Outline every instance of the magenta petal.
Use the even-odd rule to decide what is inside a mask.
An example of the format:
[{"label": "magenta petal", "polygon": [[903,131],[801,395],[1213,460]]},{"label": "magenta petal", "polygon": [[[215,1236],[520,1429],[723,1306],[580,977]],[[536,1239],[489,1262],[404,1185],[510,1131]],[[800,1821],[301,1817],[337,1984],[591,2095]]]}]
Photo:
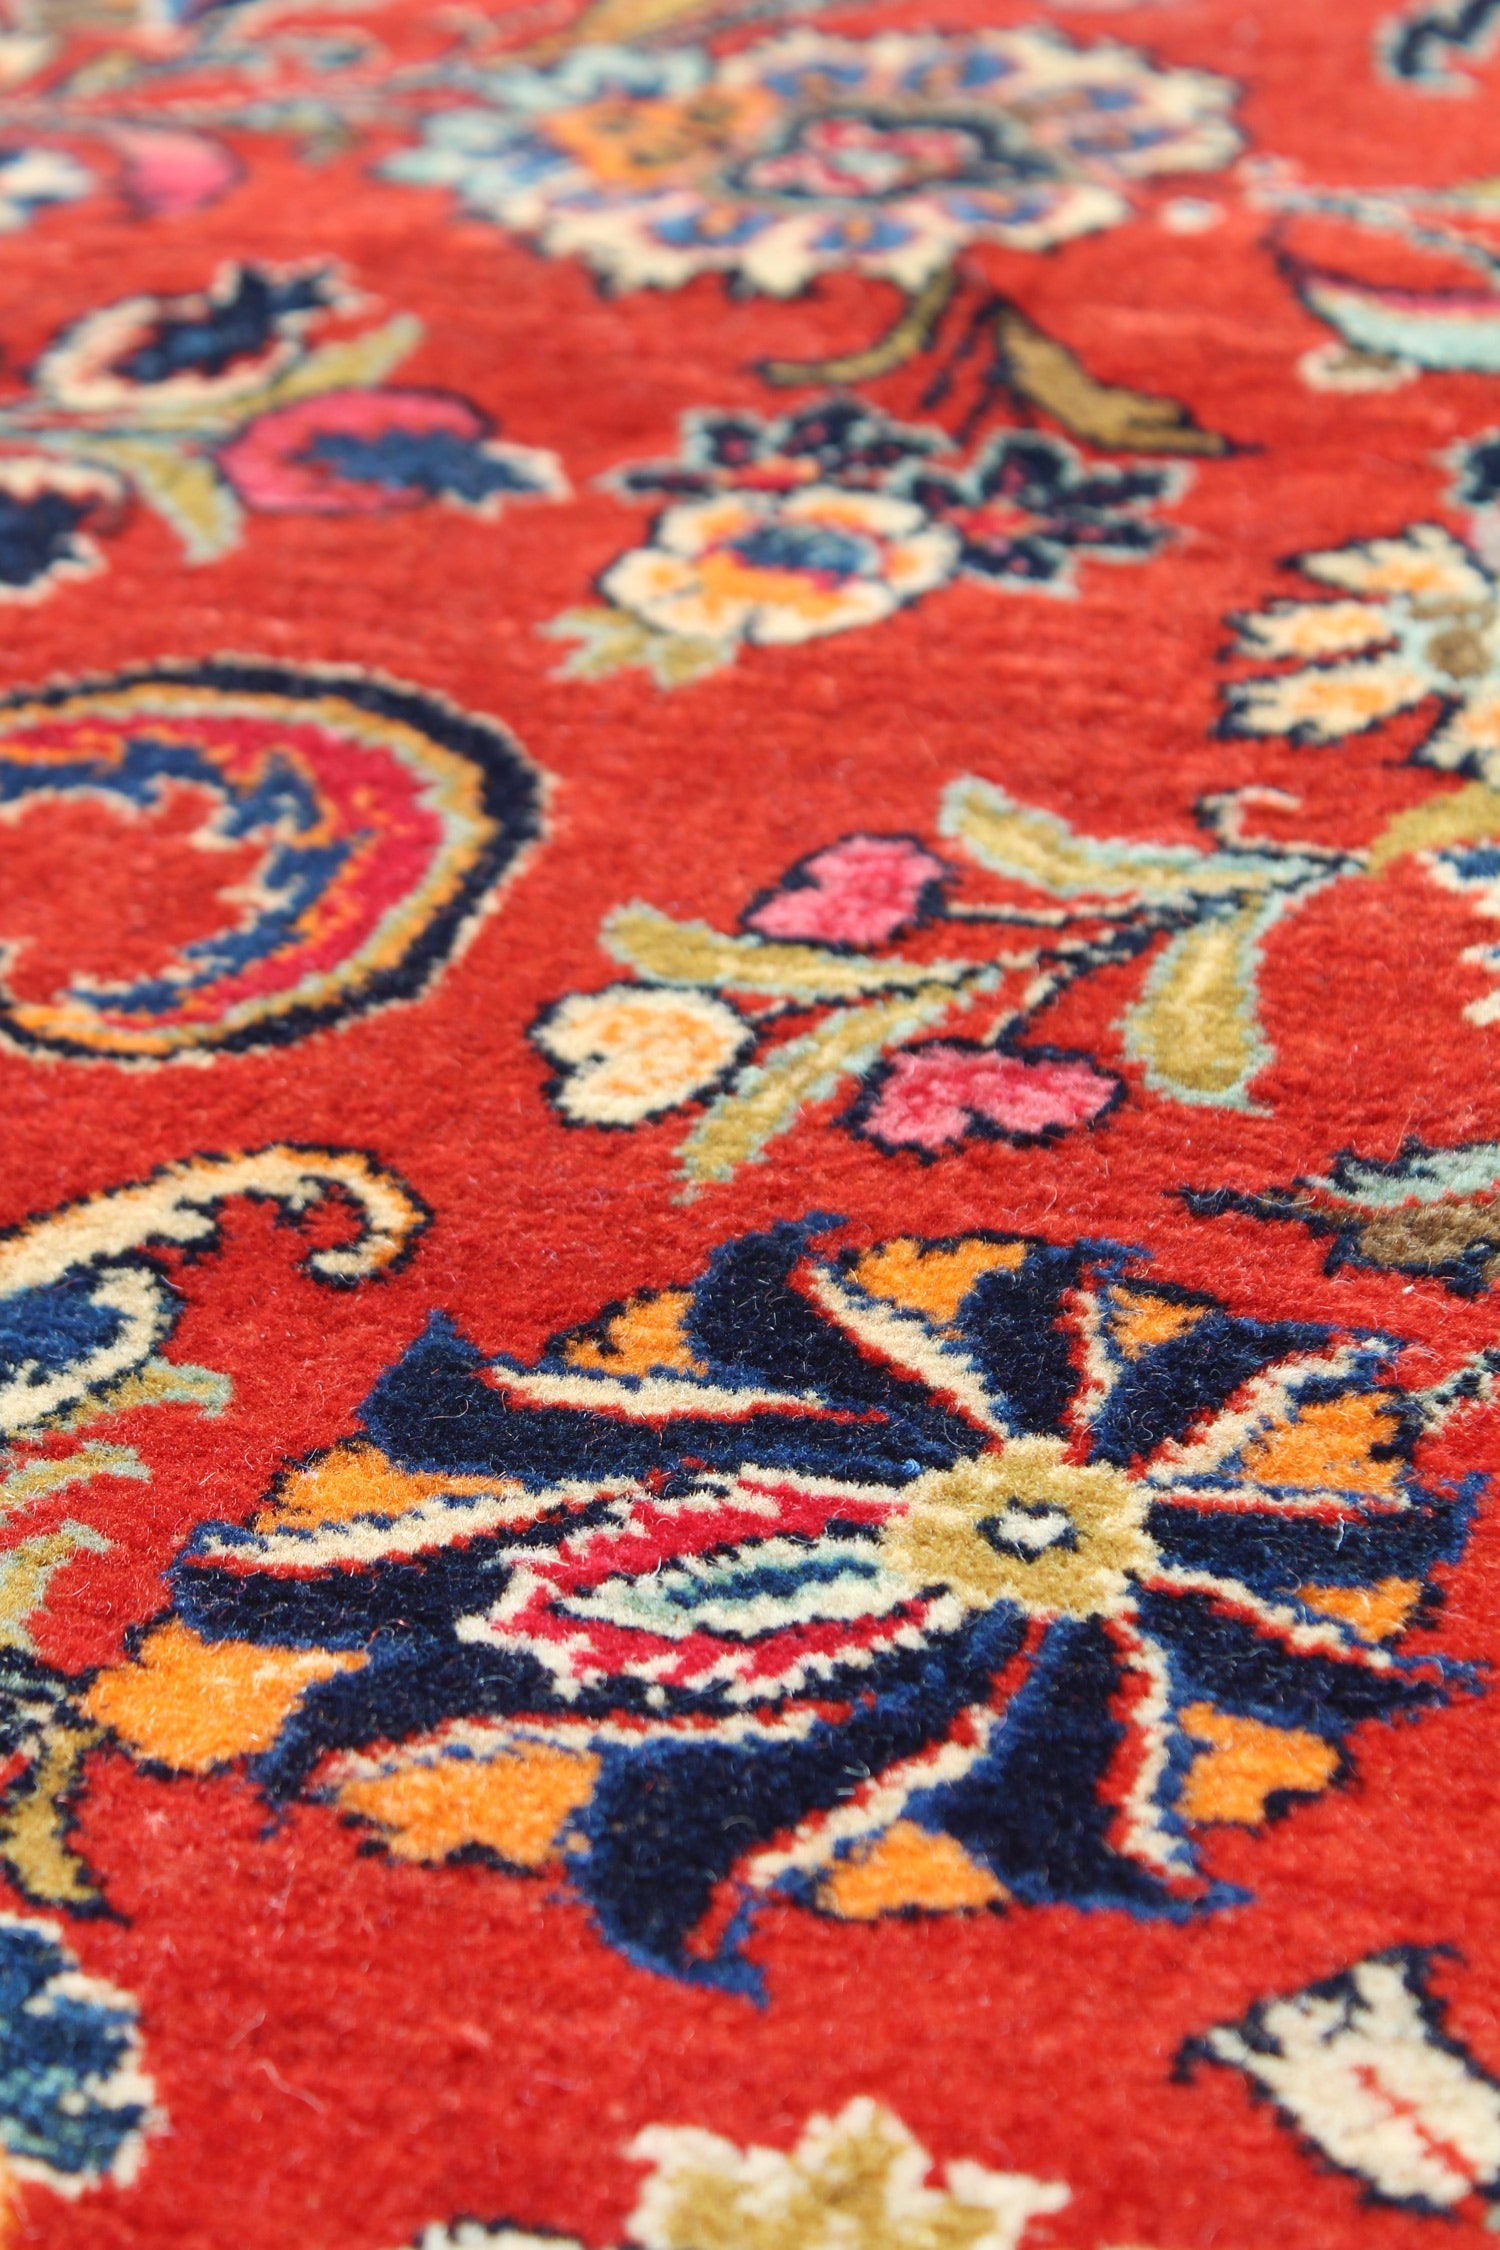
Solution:
[{"label": "magenta petal", "polygon": [[906,925],[919,917],[925,893],[948,872],[942,862],[911,838],[853,835],[800,863],[768,898],[744,917],[747,927],[766,937],[867,947],[888,942]]},{"label": "magenta petal", "polygon": [[360,514],[419,507],[427,496],[420,488],[354,481],[318,458],[318,440],[346,438],[373,443],[397,433],[419,437],[437,432],[476,443],[489,427],[467,401],[442,393],[398,387],[368,389],[351,387],[321,393],[258,416],[219,451],[218,464],[242,502],[261,513]]},{"label": "magenta petal", "polygon": [[952,1043],[933,1043],[894,1057],[861,1119],[861,1131],[886,1147],[910,1147],[934,1155],[962,1140],[972,1129],[1027,1139],[1091,1122],[1114,1100],[1120,1083],[1083,1058],[1028,1056]]},{"label": "magenta petal", "polygon": [[110,136],[125,161],[124,188],[138,209],[158,218],[199,210],[219,200],[242,176],[237,159],[218,142],[192,132],[152,127],[117,127]]}]

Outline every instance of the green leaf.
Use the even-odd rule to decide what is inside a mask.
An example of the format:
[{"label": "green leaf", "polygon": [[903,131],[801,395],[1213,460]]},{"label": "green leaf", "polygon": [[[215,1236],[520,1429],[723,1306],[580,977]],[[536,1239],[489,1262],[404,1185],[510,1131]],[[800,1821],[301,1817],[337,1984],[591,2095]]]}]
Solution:
[{"label": "green leaf", "polygon": [[734,646],[708,639],[664,633],[612,605],[572,609],[538,629],[549,637],[581,642],[559,669],[558,677],[592,679],[635,668],[649,670],[658,686],[672,690],[734,662]]},{"label": "green leaf", "polygon": [[304,356],[251,400],[237,402],[237,420],[340,388],[368,389],[380,385],[415,348],[424,334],[423,323],[414,315],[399,315],[380,327],[353,338],[328,343]]},{"label": "green leaf", "polygon": [[1145,1065],[1146,1085],[1183,1103],[1250,1110],[1248,1088],[1255,1075],[1274,1058],[1259,1025],[1257,983],[1261,938],[1282,909],[1280,899],[1197,923],[1173,937],[1154,965],[1139,1001],[1126,1014],[1123,1025],[1126,1054]]},{"label": "green leaf", "polygon": [[0,1797],[0,1861],[23,1895],[38,1903],[78,1910],[99,1904],[99,1888],[71,1842],[72,1805],[82,1776],[83,1758],[103,1737],[81,1709],[74,1692],[84,1684],[23,1655],[0,1650],[0,1724],[27,1761],[22,1772]]},{"label": "green leaf", "polygon": [[845,1000],[867,994],[916,990],[940,985],[953,988],[992,974],[984,965],[962,959],[919,963],[836,953],[820,947],[724,935],[702,922],[678,922],[645,904],[634,903],[613,911],[601,929],[601,944],[617,960],[651,982],[759,994],[804,1003]]},{"label": "green leaf", "polygon": [[71,1455],[41,1455],[20,1463],[0,1479],[0,1516],[49,1498],[71,1485],[91,1482],[99,1475],[150,1481],[150,1471],[134,1447],[87,1441]]},{"label": "green leaf", "polygon": [[1474,782],[1455,791],[1440,791],[1392,817],[1376,838],[1368,852],[1367,869],[1371,875],[1382,874],[1401,857],[1425,850],[1435,850],[1463,843],[1491,839],[1500,834],[1500,792],[1481,782]]},{"label": "green leaf", "polygon": [[1223,435],[1199,427],[1189,407],[1174,398],[1098,381],[1067,346],[1043,331],[1017,306],[1002,301],[995,314],[994,330],[999,377],[1018,398],[1045,409],[1071,434],[1103,449],[1220,457],[1231,449]]},{"label": "green leaf", "polygon": [[90,1526],[65,1519],[54,1531],[34,1536],[0,1552],[0,1648],[34,1653],[27,1620],[46,1605],[51,1577],[79,1552],[107,1553],[111,1543]]},{"label": "green leaf", "polygon": [[842,1078],[862,1075],[888,1046],[899,1045],[942,1018],[955,1004],[952,989],[928,986],[906,997],[835,1012],[813,1031],[774,1050],[765,1062],[746,1068],[729,1091],[718,1097],[684,1143],[680,1160],[682,1171],[695,1186],[730,1179],[741,1164],[760,1155],[769,1140],[791,1128],[804,1105],[831,1097]]},{"label": "green leaf", "polygon": [[244,516],[236,497],[210,458],[164,440],[103,437],[87,441],[86,457],[118,470],[129,479],[141,497],[180,537],[187,561],[197,564],[216,560],[239,544]]},{"label": "green leaf", "polygon": [[1308,863],[1285,855],[1199,851],[1189,846],[1144,845],[1082,836],[1056,815],[1022,804],[990,782],[963,776],[945,792],[939,825],[942,835],[961,844],[975,860],[995,873],[1063,897],[1127,897],[1161,903],[1256,892],[1306,879]]}]

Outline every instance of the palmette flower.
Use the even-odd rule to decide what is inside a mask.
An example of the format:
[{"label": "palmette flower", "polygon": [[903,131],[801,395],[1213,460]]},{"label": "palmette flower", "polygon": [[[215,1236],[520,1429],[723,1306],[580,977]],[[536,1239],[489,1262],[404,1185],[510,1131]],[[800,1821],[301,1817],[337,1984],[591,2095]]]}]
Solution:
[{"label": "palmette flower", "polygon": [[[1198,1860],[1205,1824],[1255,1824],[1346,1772],[1358,1724],[1442,1698],[1444,1666],[1395,1649],[1466,1530],[1465,1496],[1424,1492],[1410,1465],[1417,1416],[1388,1376],[1389,1345],[1303,1322],[1261,1322],[1143,1273],[1127,1251],[993,1234],[828,1249],[817,1220],[723,1241],[693,1281],[614,1302],[530,1361],[485,1357],[438,1315],[360,1408],[365,1435],[289,1469],[252,1525],[205,1525],[173,1571],[174,1614],[91,1690],[90,1710],[140,1755],[197,1771],[244,1754],[273,1800],[309,1794],[372,1826],[398,1857],[430,1861],[479,1850],[516,1869],[563,1868],[610,1941],[656,1969],[753,1986],[737,1945],[755,1903],[780,1893],[845,1917],[1060,1901],[1174,1916],[1227,1903]],[[173,1715],[224,1695],[228,1721],[209,1741],[183,1735]],[[253,1708],[226,1691],[250,1674],[270,1683]]]},{"label": "palmette flower", "polygon": [[1418,762],[1500,783],[1500,590],[1494,573],[1471,548],[1440,525],[1411,525],[1402,534],[1297,557],[1295,567],[1343,598],[1285,601],[1237,619],[1236,654],[1288,661],[1286,671],[1233,683],[1225,690],[1224,734],[1285,737],[1315,747],[1343,741],[1423,706],[1432,714],[1430,728],[1413,755]]},{"label": "palmette flower", "polygon": [[479,514],[494,514],[507,498],[563,498],[569,490],[555,454],[496,441],[486,418],[461,398],[442,393],[395,387],[371,390],[351,388],[322,393],[260,415],[217,454],[219,466],[245,505],[264,513],[356,514],[401,511],[437,498]]},{"label": "palmette flower", "polygon": [[469,208],[533,239],[550,255],[578,255],[617,285],[678,287],[700,271],[721,271],[770,294],[793,294],[820,270],[852,269],[916,288],[976,238],[1036,251],[1126,219],[1137,184],[1153,175],[1222,167],[1240,146],[1229,116],[1235,89],[1205,72],[1158,69],[1137,52],[1111,42],[1082,47],[1047,29],[954,35],[896,33],[855,41],[804,29],[720,59],[691,48],[655,55],[603,45],[577,48],[555,67],[500,69],[482,81],[487,104],[442,113],[426,121],[423,146],[389,159],[386,173],[405,182],[453,186]]},{"label": "palmette flower", "polygon": [[599,586],[614,603],[662,632],[731,645],[742,641],[783,646],[876,622],[950,578],[960,550],[956,534],[930,521],[916,504],[887,495],[815,485],[789,495],[732,492],[671,508],[657,522],[650,545],[627,553],[604,573]]}]

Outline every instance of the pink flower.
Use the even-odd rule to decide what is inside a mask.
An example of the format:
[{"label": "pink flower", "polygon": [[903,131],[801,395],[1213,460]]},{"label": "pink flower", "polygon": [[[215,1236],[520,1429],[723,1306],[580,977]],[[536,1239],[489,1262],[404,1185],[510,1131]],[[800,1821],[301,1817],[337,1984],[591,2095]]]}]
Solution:
[{"label": "pink flower", "polygon": [[855,834],[796,864],[768,896],[744,915],[744,926],[765,937],[862,947],[890,942],[905,926],[926,918],[936,903],[936,889],[948,872],[944,864],[912,838]]},{"label": "pink flower", "polygon": [[548,453],[495,441],[488,421],[466,401],[444,393],[396,388],[331,390],[271,411],[255,419],[218,454],[219,466],[245,505],[262,513],[353,514],[408,509],[438,498],[488,514],[507,497],[563,497],[567,488],[556,459]]},{"label": "pink flower", "polygon": [[152,127],[121,126],[113,130],[109,138],[125,160],[124,186],[133,204],[150,217],[169,216],[200,210],[221,199],[243,176],[238,159],[217,142],[197,133]]},{"label": "pink flower", "polygon": [[1119,1098],[1121,1081],[1096,1069],[1087,1058],[1039,1053],[1015,1053],[954,1041],[929,1043],[900,1054],[881,1067],[855,1113],[856,1130],[886,1150],[912,1148],[930,1158],[959,1143],[972,1132],[995,1138],[1031,1140],[1094,1121]]}]

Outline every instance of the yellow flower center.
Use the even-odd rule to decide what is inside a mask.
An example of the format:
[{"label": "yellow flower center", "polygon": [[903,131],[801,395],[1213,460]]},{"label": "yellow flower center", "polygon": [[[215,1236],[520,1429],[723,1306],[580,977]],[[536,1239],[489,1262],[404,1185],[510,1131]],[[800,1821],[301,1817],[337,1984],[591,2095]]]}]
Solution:
[{"label": "yellow flower center", "polygon": [[948,1469],[928,1472],[906,1490],[907,1508],[888,1522],[880,1538],[884,1562],[920,1587],[944,1586],[974,1611],[1007,1601],[1036,1616],[1084,1618],[1119,1610],[1133,1579],[1151,1573],[1158,1554],[1144,1527],[1150,1497],[1121,1471],[1103,1464],[1081,1465],[1069,1461],[1059,1440],[1026,1437]]}]

